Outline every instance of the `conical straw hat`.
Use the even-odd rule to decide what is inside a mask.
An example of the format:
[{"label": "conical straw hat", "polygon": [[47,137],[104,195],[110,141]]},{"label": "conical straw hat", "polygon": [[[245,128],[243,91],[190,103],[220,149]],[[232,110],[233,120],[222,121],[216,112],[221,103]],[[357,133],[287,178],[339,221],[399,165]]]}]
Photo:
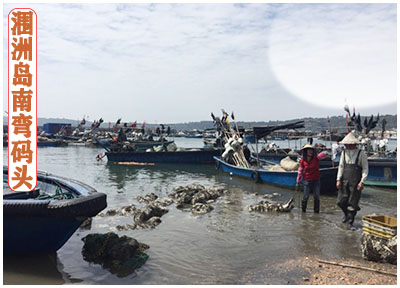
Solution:
[{"label": "conical straw hat", "polygon": [[340,143],[341,144],[360,144],[360,142],[351,132],[347,135],[346,135]]},{"label": "conical straw hat", "polygon": [[314,149],[315,151],[315,147],[313,147],[313,146],[309,144],[306,144],[299,150],[302,151],[305,149]]}]

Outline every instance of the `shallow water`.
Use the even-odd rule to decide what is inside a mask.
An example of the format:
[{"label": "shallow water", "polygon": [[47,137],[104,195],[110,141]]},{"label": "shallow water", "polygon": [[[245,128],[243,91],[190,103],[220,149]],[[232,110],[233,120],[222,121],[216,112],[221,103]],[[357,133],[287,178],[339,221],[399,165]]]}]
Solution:
[{"label": "shallow water", "polygon": [[[68,283],[91,284],[239,284],[247,273],[263,270],[264,265],[299,256],[313,255],[321,257],[347,257],[361,259],[359,244],[361,233],[361,216],[376,213],[397,216],[396,202],[396,191],[367,187],[363,193],[360,205],[362,209],[355,219],[359,230],[352,232],[347,230],[340,223],[341,213],[335,204],[335,197],[321,196],[321,212],[318,216],[312,213],[312,196],[309,202],[309,210],[306,214],[300,213],[298,206],[301,193],[231,177],[216,170],[214,165],[182,165],[124,166],[107,163],[106,157],[101,161],[96,161],[95,157],[102,149],[70,146],[63,148],[38,148],[38,169],[76,179],[88,184],[107,194],[108,205],[106,209],[117,208],[130,204],[141,205],[134,199],[152,192],[162,198],[166,197],[175,186],[197,183],[210,187],[215,185],[224,187],[230,192],[212,204],[215,209],[204,216],[194,216],[187,212],[176,209],[174,205],[169,206],[169,212],[162,217],[162,222],[156,229],[150,230],[145,229],[118,232],[115,227],[119,224],[132,223],[132,217],[94,217],[91,230],[78,230],[56,254],[39,257],[8,257],[4,259],[4,283],[37,284],[55,284]],[[104,233],[111,231],[132,237],[151,246],[147,253],[150,257],[144,266],[134,274],[124,278],[119,278],[97,265],[86,262],[82,259],[81,251],[83,244],[81,240],[87,233]],[[276,192],[281,195],[272,200],[283,201],[295,197],[296,206],[291,213],[277,213],[261,214],[247,212],[246,206],[263,200],[262,195]],[[201,147],[201,139],[177,139],[178,146]],[[3,153],[3,163],[7,163],[7,149]]]}]

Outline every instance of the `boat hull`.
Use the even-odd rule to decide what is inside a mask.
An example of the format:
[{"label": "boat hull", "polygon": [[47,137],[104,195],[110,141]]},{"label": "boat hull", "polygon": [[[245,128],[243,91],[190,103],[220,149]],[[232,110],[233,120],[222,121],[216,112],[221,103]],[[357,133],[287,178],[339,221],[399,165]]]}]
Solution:
[{"label": "boat hull", "polygon": [[[368,158],[368,166],[369,170],[367,179],[365,183],[366,185],[373,186],[391,187],[396,188],[397,186],[397,158]],[[322,160],[320,163],[320,167],[332,167],[332,161],[326,160]],[[340,163],[334,161],[334,165],[336,166]]]},{"label": "boat hull", "polygon": [[114,162],[125,162],[148,163],[190,163],[194,164],[199,163],[213,163],[214,161],[213,157],[221,155],[221,150],[196,150],[168,152],[106,152],[106,155],[109,161]]},{"label": "boat hull", "polygon": [[[85,220],[96,215],[107,206],[106,197],[105,193],[100,193],[91,187],[78,181],[62,177],[52,175],[38,171],[37,177],[38,187],[50,187],[46,185],[53,185],[63,193],[68,193],[69,197],[62,200],[58,200],[59,196],[52,198],[43,198],[39,188],[27,193],[19,192],[14,192],[8,188],[8,183],[3,183],[3,251],[5,255],[22,254],[35,254],[55,252],[65,244],[71,236]],[[3,181],[7,179],[8,173],[6,166],[3,170]]]},{"label": "boat hull", "polygon": [[79,227],[85,219],[64,218],[32,217],[28,215],[24,216],[4,217],[3,224],[3,247],[5,254],[48,253],[54,252],[61,248]]},{"label": "boat hull", "polygon": [[397,188],[397,158],[390,159],[384,158],[372,158],[368,159],[369,169],[367,180],[364,184],[371,186],[378,186],[392,188]]},{"label": "boat hull", "polygon": [[[397,188],[397,158],[368,158],[369,173],[367,178],[366,185],[375,186],[390,187]],[[268,153],[270,154],[264,154],[259,156],[261,160],[266,160],[271,162],[280,163],[280,161],[288,155],[280,154]],[[325,159],[320,161],[320,168],[338,167],[339,162],[333,162],[329,159]],[[297,156],[290,156],[291,160],[296,160]]]},{"label": "boat hull", "polygon": [[[170,140],[172,141],[167,141],[163,142],[159,141],[129,141],[130,143],[135,145],[136,149],[143,150],[144,150],[157,146],[164,145],[168,146],[170,144],[174,142],[174,141]],[[96,143],[101,147],[110,147],[112,143],[112,139],[110,138],[99,138],[101,139],[96,139]]]},{"label": "boat hull", "polygon": [[[292,189],[296,188],[297,171],[292,172],[288,172],[270,171],[260,168],[255,169],[249,168],[238,167],[227,163],[215,156],[214,158],[216,162],[217,168],[225,172],[233,175],[243,177],[252,180],[256,182],[265,183]],[[320,168],[321,180],[321,194],[331,194],[336,192],[336,182],[337,168]]]}]

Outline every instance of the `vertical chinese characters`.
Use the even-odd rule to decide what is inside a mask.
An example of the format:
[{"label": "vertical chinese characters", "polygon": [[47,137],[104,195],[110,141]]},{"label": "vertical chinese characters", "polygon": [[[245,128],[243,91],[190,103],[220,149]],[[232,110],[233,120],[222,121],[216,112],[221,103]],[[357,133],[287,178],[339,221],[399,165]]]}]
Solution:
[{"label": "vertical chinese characters", "polygon": [[30,191],[35,188],[36,184],[37,166],[36,160],[37,150],[37,117],[36,113],[37,103],[37,52],[36,48],[37,36],[37,28],[36,13],[32,10],[28,8],[18,8],[11,11],[8,17],[8,68],[9,72],[8,85],[8,98],[9,102],[8,107],[9,114],[8,125],[8,133],[9,137],[8,146],[8,182],[11,189],[18,192],[23,192]]}]

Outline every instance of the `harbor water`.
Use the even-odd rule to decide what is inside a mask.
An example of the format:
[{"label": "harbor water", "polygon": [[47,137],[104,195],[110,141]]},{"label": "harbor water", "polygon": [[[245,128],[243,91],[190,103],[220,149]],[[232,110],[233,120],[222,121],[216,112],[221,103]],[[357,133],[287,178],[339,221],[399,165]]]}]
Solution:
[{"label": "harbor water", "polygon": [[[308,256],[361,259],[360,241],[362,216],[375,213],[397,217],[397,199],[396,190],[368,187],[363,191],[360,203],[361,209],[356,218],[356,231],[347,230],[341,222],[342,214],[336,204],[336,197],[321,195],[321,214],[312,213],[313,201],[310,196],[308,212],[302,214],[299,206],[301,193],[233,177],[216,170],[214,165],[165,165],[143,166],[109,164],[106,157],[97,162],[96,157],[104,149],[81,146],[51,147],[38,148],[38,169],[47,171],[53,174],[72,178],[83,182],[107,194],[108,209],[117,209],[133,203],[138,207],[144,205],[137,202],[136,197],[153,193],[164,199],[177,186],[197,183],[209,187],[214,186],[223,187],[229,192],[212,204],[215,210],[201,216],[194,216],[190,212],[177,209],[174,204],[168,207],[169,212],[161,218],[162,223],[154,229],[142,229],[118,231],[115,226],[134,222],[132,217],[115,216],[94,217],[90,230],[78,229],[65,245],[54,255],[5,257],[3,269],[4,284],[143,284],[244,284],[247,275],[263,271],[267,265],[298,257]],[[147,253],[149,258],[145,265],[129,276],[120,278],[98,265],[84,261],[81,252],[83,245],[82,238],[89,233],[105,233],[110,231],[131,237],[151,246]],[[272,200],[282,202],[294,197],[296,207],[289,213],[248,213],[247,206],[265,200],[262,195],[278,193]],[[202,139],[192,139],[176,138],[176,145],[182,147],[202,147]],[[275,277],[270,284],[290,284],[292,280]],[[7,148],[3,152],[3,164],[7,164]]]}]

